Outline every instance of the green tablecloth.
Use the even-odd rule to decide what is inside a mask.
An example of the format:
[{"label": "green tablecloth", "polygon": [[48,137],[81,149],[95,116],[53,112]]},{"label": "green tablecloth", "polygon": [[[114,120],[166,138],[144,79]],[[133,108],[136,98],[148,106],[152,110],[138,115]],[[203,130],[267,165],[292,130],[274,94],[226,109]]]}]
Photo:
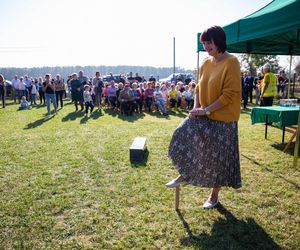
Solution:
[{"label": "green tablecloth", "polygon": [[268,122],[277,122],[278,126],[278,127],[282,128],[287,126],[296,125],[298,124],[298,122],[299,106],[293,107],[292,107],[270,106],[272,107],[255,107],[252,109],[251,116],[252,125],[256,123],[265,123],[266,121],[266,117],[268,114]]}]

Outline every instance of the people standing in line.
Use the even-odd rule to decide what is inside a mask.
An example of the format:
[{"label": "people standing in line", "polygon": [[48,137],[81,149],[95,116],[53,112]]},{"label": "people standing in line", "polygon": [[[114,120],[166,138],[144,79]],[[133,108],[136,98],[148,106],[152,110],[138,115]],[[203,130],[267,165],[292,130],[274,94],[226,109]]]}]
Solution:
[{"label": "people standing in line", "polygon": [[90,86],[87,84],[85,85],[84,86],[84,90],[83,95],[85,106],[85,117],[88,118],[88,112],[90,108],[90,115],[92,115],[93,114],[94,104],[92,99],[91,90]]},{"label": "people standing in line", "polygon": [[19,84],[19,80],[17,75],[15,75],[13,81],[12,79],[13,94],[13,99],[15,104],[17,99],[18,100],[20,101],[19,96],[19,88],[18,90]]},{"label": "people standing in line", "polygon": [[260,98],[261,101],[260,106],[272,106],[273,104],[273,100],[276,95],[276,81],[277,81],[276,77],[271,71],[271,65],[268,63],[266,63],[263,67],[263,72],[262,72],[264,76],[263,80],[261,93]]},{"label": "people standing in line", "polygon": [[33,80],[31,84],[30,92],[31,96],[30,101],[31,99],[31,105],[34,105],[32,104],[36,105],[36,101],[38,93],[37,87],[37,83]]},{"label": "people standing in line", "polygon": [[240,116],[241,88],[241,81],[240,64],[236,57],[230,54],[226,50],[226,36],[224,30],[218,26],[213,26],[201,32],[200,41],[210,56],[202,64],[199,71],[199,83],[196,89],[194,108],[190,111],[189,115],[174,132],[169,148],[169,156],[180,174],[177,178],[166,184],[167,187],[176,187],[182,184],[187,183],[196,186],[211,188],[211,194],[207,200],[203,205],[204,208],[214,208],[219,202],[219,192],[222,186],[227,186],[235,188],[241,188],[240,162],[239,158],[238,127],[237,123]]},{"label": "people standing in line", "polygon": [[5,94],[6,90],[5,92],[6,85],[4,77],[1,73],[0,76],[0,97],[2,101],[2,107],[5,108],[5,96],[6,92]]},{"label": "people standing in line", "polygon": [[95,100],[98,107],[98,111],[102,110],[101,109],[102,100],[102,96],[103,92],[104,84],[101,78],[100,72],[96,72],[95,76],[92,81],[93,87],[94,85]]},{"label": "people standing in line", "polygon": [[60,100],[60,107],[63,108],[63,96],[65,92],[65,86],[64,81],[58,73],[56,76],[55,82],[54,80],[55,86],[56,102],[57,108]]},{"label": "people standing in line", "polygon": [[47,108],[47,116],[50,117],[51,113],[50,106],[52,101],[54,107],[54,111],[56,115],[57,113],[57,107],[56,103],[55,88],[54,81],[51,81],[51,76],[50,74],[46,74],[45,76],[45,80],[43,83],[43,92],[45,93],[45,97]]},{"label": "people standing in line", "polygon": [[72,79],[70,83],[71,89],[72,99],[74,102],[75,108],[75,112],[79,111],[78,110],[78,103],[79,103],[81,107],[81,111],[84,109],[83,104],[83,87],[81,82],[80,82],[76,73],[73,73],[72,75]]}]

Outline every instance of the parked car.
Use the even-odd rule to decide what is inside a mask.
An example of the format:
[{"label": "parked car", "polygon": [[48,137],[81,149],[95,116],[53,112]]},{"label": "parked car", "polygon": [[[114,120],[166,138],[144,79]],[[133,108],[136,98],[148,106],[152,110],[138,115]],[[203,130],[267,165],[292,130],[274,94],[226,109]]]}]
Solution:
[{"label": "parked car", "polygon": [[[113,74],[114,81],[117,83],[119,83],[120,79],[120,75],[118,74]],[[102,81],[105,82],[109,82],[109,80],[111,77],[111,75],[105,75],[102,77]]]},{"label": "parked car", "polygon": [[166,78],[159,79],[159,82],[170,82],[170,83],[174,81],[176,82],[181,81],[185,83],[186,84],[187,84],[193,80],[195,80],[195,76],[194,78],[193,74],[187,73],[175,73],[173,77],[173,74],[170,75]]}]

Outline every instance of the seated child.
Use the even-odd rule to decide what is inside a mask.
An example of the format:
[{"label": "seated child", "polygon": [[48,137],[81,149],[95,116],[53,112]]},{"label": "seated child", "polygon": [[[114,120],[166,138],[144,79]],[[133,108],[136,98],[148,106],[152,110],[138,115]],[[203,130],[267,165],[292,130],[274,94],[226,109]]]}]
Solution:
[{"label": "seated child", "polygon": [[26,100],[26,98],[27,97],[23,96],[22,95],[20,105],[20,109],[28,110],[32,109],[32,105],[31,107]]}]

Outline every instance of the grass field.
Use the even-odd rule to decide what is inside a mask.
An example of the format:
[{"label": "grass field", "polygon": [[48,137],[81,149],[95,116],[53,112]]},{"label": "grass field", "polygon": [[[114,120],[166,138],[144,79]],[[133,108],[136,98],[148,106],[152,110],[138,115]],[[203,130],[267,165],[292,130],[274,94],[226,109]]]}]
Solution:
[{"label": "grass field", "polygon": [[[292,150],[287,154],[282,152],[281,139],[281,130],[270,127],[267,140],[264,139],[264,126],[259,124],[251,127],[249,112],[242,112],[239,124],[239,138],[243,187],[238,190],[225,188],[220,192],[221,205],[217,209],[203,210],[202,205],[209,195],[209,189],[186,186],[182,188],[180,210],[176,212],[174,208],[174,190],[165,188],[164,184],[177,174],[167,156],[168,145],[173,131],[186,115],[185,111],[173,113],[167,118],[160,116],[155,113],[123,117],[107,109],[86,120],[82,113],[74,113],[74,107],[69,104],[55,116],[49,119],[45,119],[46,107],[38,107],[31,110],[18,111],[18,105],[11,104],[0,111],[0,249],[300,249],[300,169],[292,166],[293,161]],[[129,163],[129,147],[135,136],[146,136],[149,153],[147,159],[140,165]],[[286,141],[291,134],[286,133]]]}]

